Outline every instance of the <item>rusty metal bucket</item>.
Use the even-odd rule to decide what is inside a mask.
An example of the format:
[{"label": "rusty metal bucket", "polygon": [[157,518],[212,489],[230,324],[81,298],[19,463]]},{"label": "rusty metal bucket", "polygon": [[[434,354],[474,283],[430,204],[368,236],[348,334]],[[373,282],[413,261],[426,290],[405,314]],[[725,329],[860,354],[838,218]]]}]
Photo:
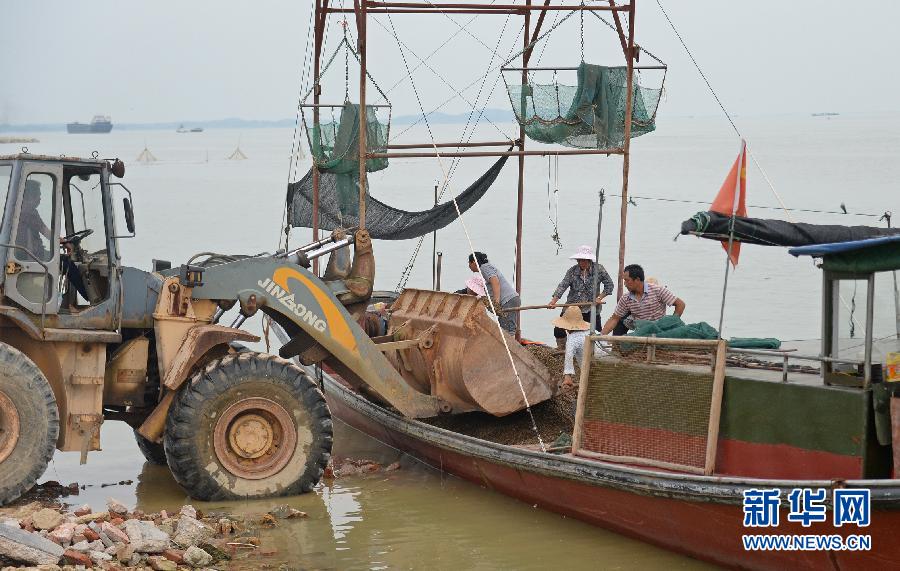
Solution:
[{"label": "rusty metal bucket", "polygon": [[526,405],[501,336],[507,335],[506,339],[529,404],[533,405],[548,399],[556,393],[557,389],[547,368],[510,335],[501,332],[481,301],[473,296],[406,288],[391,306],[388,336],[379,340],[384,353],[408,383],[418,391],[441,398],[447,405],[447,412],[483,411],[496,416],[502,416],[524,409]]}]

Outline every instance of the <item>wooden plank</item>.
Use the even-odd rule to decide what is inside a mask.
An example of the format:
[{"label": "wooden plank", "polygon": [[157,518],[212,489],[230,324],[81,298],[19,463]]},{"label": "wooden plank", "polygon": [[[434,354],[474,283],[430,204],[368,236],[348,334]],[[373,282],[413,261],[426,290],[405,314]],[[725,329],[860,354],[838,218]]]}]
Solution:
[{"label": "wooden plank", "polygon": [[595,452],[589,450],[573,449],[573,455],[588,458],[607,461],[622,464],[630,464],[660,468],[682,472],[702,474],[704,469],[696,467],[637,457],[611,455]]},{"label": "wooden plank", "polygon": [[721,412],[727,354],[727,341],[719,338],[716,354],[713,382],[713,388],[711,397],[705,463],[703,473],[707,475],[714,474]]},{"label": "wooden plank", "polygon": [[586,336],[583,351],[576,409],[575,419],[573,433],[573,440],[572,449],[573,453],[577,450],[581,448],[582,434],[584,426],[584,412],[590,367],[593,360],[593,351],[594,345],[592,336]]}]

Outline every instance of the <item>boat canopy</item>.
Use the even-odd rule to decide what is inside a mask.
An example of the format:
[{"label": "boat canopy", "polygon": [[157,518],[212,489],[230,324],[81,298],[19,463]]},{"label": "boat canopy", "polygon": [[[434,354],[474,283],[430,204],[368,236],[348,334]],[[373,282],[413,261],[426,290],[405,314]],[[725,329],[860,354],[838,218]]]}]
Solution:
[{"label": "boat canopy", "polygon": [[[824,225],[801,223],[793,223],[781,220],[761,219],[735,216],[734,239],[739,242],[769,246],[795,247],[850,242],[888,236],[900,236],[900,228],[882,228],[863,226]],[[705,238],[723,241],[729,240],[731,217],[716,212],[708,211],[698,213],[681,224],[681,234],[690,234]]]},{"label": "boat canopy", "polygon": [[811,245],[789,249],[789,253],[795,256],[808,256],[819,257],[823,259],[822,268],[829,271],[857,273],[867,273],[896,270],[900,269],[900,235],[894,235],[854,241]]}]

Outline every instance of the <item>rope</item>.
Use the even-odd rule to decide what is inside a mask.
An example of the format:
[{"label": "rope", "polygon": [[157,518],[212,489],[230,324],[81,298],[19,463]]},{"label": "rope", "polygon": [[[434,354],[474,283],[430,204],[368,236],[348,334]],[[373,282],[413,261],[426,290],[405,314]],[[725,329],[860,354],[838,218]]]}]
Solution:
[{"label": "rope", "polygon": [[[526,393],[509,347],[506,333],[501,326],[498,318],[497,327],[518,385],[520,390],[536,436],[542,452],[546,452],[546,447],[540,434]],[[453,203],[467,240],[471,253],[480,274],[481,268],[477,258],[474,254],[474,246],[462,213],[454,195]],[[447,171],[445,167],[431,127],[426,117],[425,122],[428,133],[434,148],[437,160],[442,172],[446,186],[450,184]],[[421,112],[425,115],[424,107],[412,76],[410,74],[410,81]],[[492,295],[486,295],[490,307],[495,316],[499,316],[499,308],[495,307]],[[401,50],[402,60],[409,76],[409,66],[404,52]],[[395,30],[392,19],[388,14],[388,19],[393,30]]]},{"label": "rope", "polygon": [[[419,238],[409,261],[403,271],[396,287],[398,291],[405,288],[413,270],[419,253],[424,242],[424,236]],[[478,117],[472,125],[472,129],[466,136],[473,114],[478,105],[473,105],[473,109],[470,113],[463,131],[463,138],[466,142],[470,141],[474,134],[476,125],[484,115],[485,108],[480,108]],[[443,197],[448,188],[448,181],[452,179],[462,158],[458,157],[452,161],[449,176],[445,180],[438,197],[438,201]],[[499,74],[495,79],[490,91],[485,100],[489,102],[500,79]],[[497,42],[498,48],[506,29],[510,18],[507,16],[505,23]],[[488,71],[479,78],[485,80],[492,70],[493,56],[488,65]],[[478,103],[484,86],[483,80],[476,96],[476,103]]]},{"label": "rope", "polygon": [[[409,53],[416,57],[420,62],[423,65],[436,76],[461,99],[472,108],[469,117],[469,121],[474,113],[477,107],[476,103],[470,102],[463,94],[457,91],[453,84],[436,70],[425,62],[421,57],[398,37],[394,35],[396,41],[399,49],[405,48]],[[488,118],[488,122],[505,138],[511,139],[511,137],[492,121]],[[392,31],[387,29],[381,22],[376,19],[375,20],[380,26],[393,35]],[[476,95],[476,102],[481,93],[481,88],[477,97]],[[507,21],[510,18],[507,15]],[[491,60],[493,62],[493,55]],[[484,82],[482,82],[482,89]]]},{"label": "rope", "polygon": [[[744,138],[708,79],[684,41],[677,29],[662,5],[660,0],[655,0],[665,18],[697,70],[722,111],[735,132],[740,138]],[[794,222],[784,202],[764,170],[751,151],[749,143],[747,146],[747,152],[754,164],[762,175],[767,184],[791,222]]]},{"label": "rope", "polygon": [[[883,214],[877,214],[858,212],[836,211],[796,208],[788,208],[787,211],[792,212],[800,212],[822,214],[830,214],[869,217],[883,217]],[[676,203],[693,204],[708,205],[710,201],[704,201],[645,196],[629,195],[629,200],[636,199]],[[749,208],[775,210],[786,210],[781,206],[746,205]],[[609,194],[609,196],[617,197],[621,198],[621,194]],[[631,202],[630,203],[637,207],[637,203]]]},{"label": "rope", "polygon": [[[452,95],[437,106],[426,113],[423,116],[412,123],[399,133],[392,136],[390,140],[393,141],[397,139],[414,127],[420,123],[430,115],[438,111],[452,101],[456,99],[459,95]],[[478,77],[462,89],[461,92],[465,92],[479,82],[483,81],[486,77],[501,68],[494,68],[489,70],[484,74]],[[524,30],[524,23],[521,29]]]},{"label": "rope", "polygon": [[[304,54],[300,85],[294,128],[292,136],[292,142],[287,181],[288,185],[296,176],[296,172],[295,151],[300,145],[298,134],[302,108],[303,94],[307,77],[308,62],[311,61],[311,51],[309,48],[309,38],[311,34],[307,34],[304,50]],[[284,250],[288,249],[290,226],[287,219],[287,202],[285,202],[282,214],[282,229],[279,234],[278,241],[276,249],[281,248],[283,239],[284,244]],[[314,11],[311,9],[309,29],[312,31]]]}]

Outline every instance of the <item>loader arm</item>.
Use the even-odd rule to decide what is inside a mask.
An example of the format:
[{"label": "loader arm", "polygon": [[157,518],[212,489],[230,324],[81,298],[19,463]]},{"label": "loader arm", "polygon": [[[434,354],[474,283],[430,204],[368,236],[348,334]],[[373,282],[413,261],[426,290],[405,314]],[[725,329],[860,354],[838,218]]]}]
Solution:
[{"label": "loader arm", "polygon": [[344,281],[324,282],[304,268],[280,258],[262,257],[244,259],[208,268],[203,271],[202,285],[193,288],[192,297],[220,302],[237,301],[245,314],[252,314],[257,308],[275,319],[293,339],[308,347],[320,346],[324,359],[352,382],[368,387],[409,418],[423,418],[435,416],[448,408],[441,398],[421,393],[409,385],[357,323],[338,298],[346,296],[348,288]]}]

